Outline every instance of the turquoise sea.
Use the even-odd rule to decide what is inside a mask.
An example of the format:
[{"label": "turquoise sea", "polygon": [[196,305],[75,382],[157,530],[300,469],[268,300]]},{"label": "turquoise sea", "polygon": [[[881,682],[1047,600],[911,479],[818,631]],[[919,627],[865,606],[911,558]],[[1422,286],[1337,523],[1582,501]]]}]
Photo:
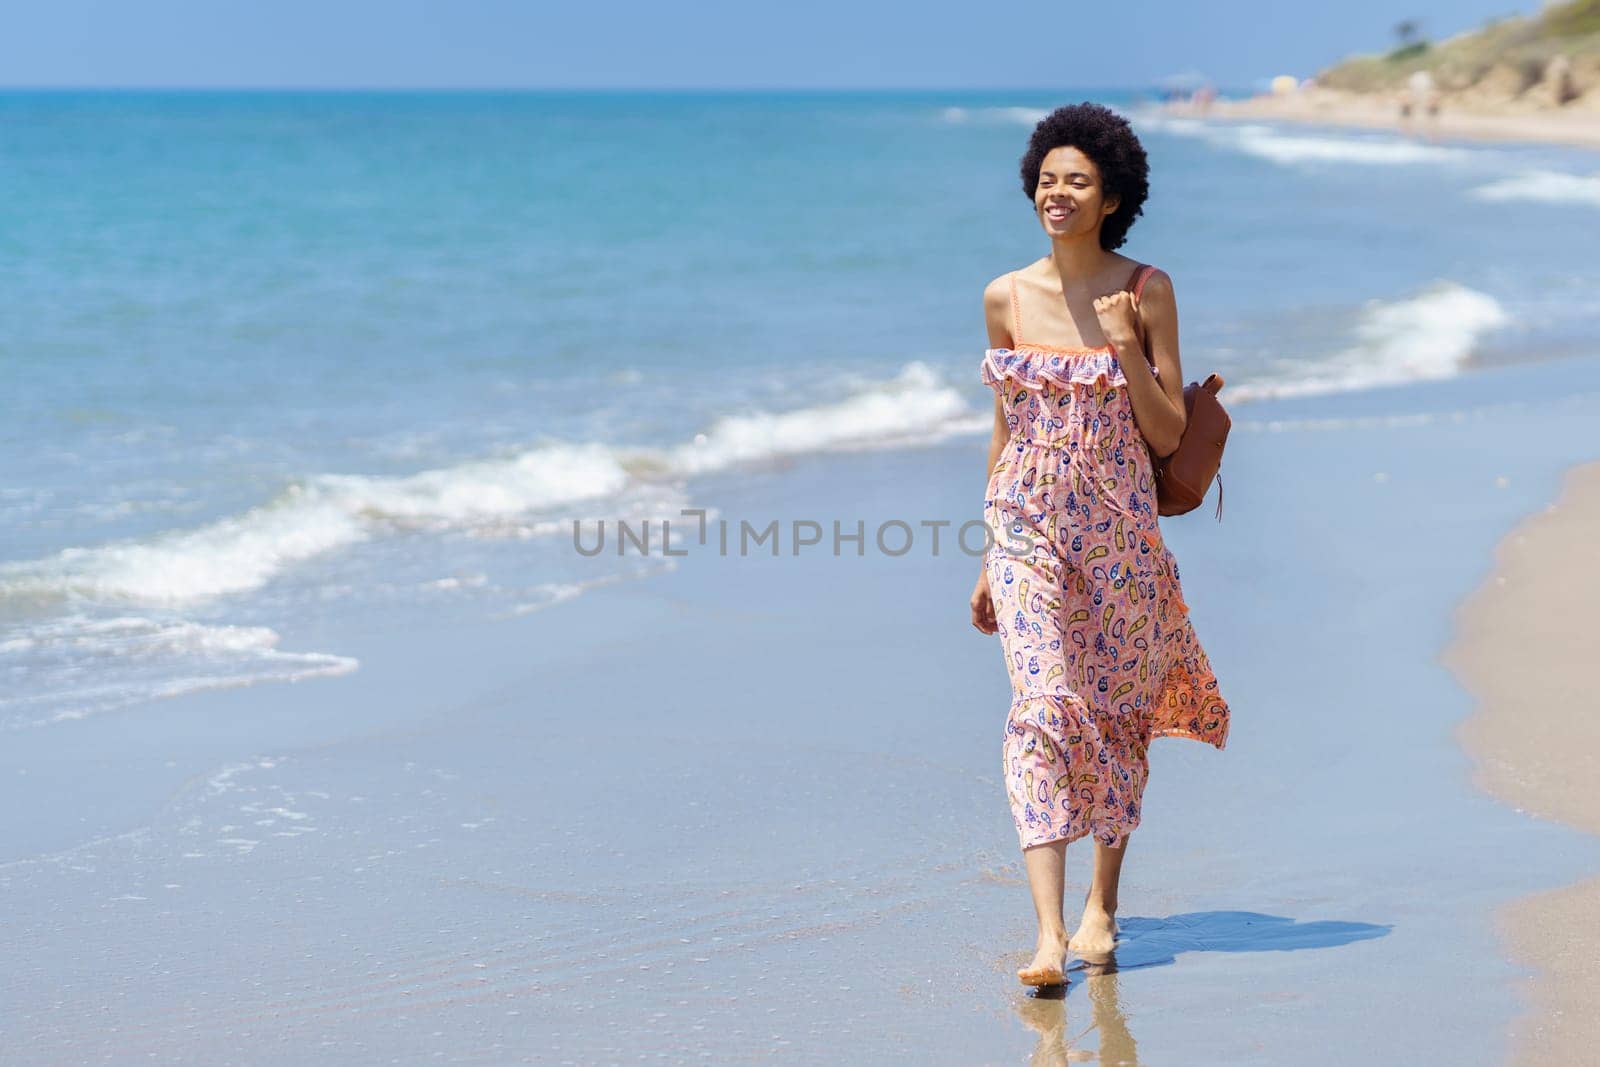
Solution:
[{"label": "turquoise sea", "polygon": [[[0,840],[0,1030],[8,1063],[894,1063],[1342,1064],[1502,1062],[1526,977],[1496,940],[1495,908],[1600,867],[1595,840],[1479,793],[1454,734],[1471,701],[1438,661],[1456,604],[1488,571],[1495,543],[1596,449],[1600,156],[1572,149],[1405,140],[1392,134],[1174,119],[1131,94],[0,93]],[[1176,739],[1152,746],[1150,787],[1122,881],[1116,960],[1074,967],[1061,998],[1027,996],[1014,979],[1036,932],[999,765],[1010,684],[997,643],[968,624],[977,559],[938,550],[839,552],[624,553],[574,551],[572,522],[666,519],[871,524],[978,519],[992,396],[979,382],[984,284],[1048,251],[1016,171],[1031,126],[1047,109],[1091,95],[1130,114],[1153,160],[1152,197],[1124,250],[1173,276],[1187,373],[1223,372],[1233,421],[1224,512],[1163,519],[1189,608],[1233,711],[1226,751]],[[1068,852],[1069,916],[1088,875],[1087,849]]]},{"label": "turquoise sea", "polygon": [[554,609],[594,584],[650,571],[575,557],[568,542],[573,517],[670,515],[696,504],[695,478],[742,475],[814,450],[913,446],[986,427],[989,401],[975,370],[986,342],[978,299],[986,281],[1047,252],[1016,167],[1031,126],[1049,107],[1091,95],[1132,115],[1153,162],[1152,196],[1124,251],[1168,270],[1178,291],[1185,368],[1225,374],[1231,398],[1363,389],[1574,352],[1595,332],[1597,265],[1572,223],[1600,211],[1600,179],[1576,150],[1423,144],[1388,135],[1200,123],[1156,116],[1148,100],[1108,93],[182,93],[0,94],[0,596],[0,729],[34,729],[197,690],[359,670],[349,652],[296,638],[309,620],[373,614],[401,625]]}]

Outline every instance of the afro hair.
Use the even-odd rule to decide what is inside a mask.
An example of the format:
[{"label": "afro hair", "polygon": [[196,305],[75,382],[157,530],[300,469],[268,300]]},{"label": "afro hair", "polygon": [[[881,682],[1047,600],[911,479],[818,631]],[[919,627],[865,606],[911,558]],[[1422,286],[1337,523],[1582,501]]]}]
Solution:
[{"label": "afro hair", "polygon": [[1120,247],[1149,194],[1147,155],[1126,119],[1106,107],[1086,101],[1079,104],[1059,107],[1040,121],[1034,129],[1020,165],[1023,190],[1033,204],[1045,155],[1055,148],[1065,146],[1076,148],[1093,161],[1100,172],[1106,197],[1120,197],[1118,208],[1104,219],[1100,233],[1101,247],[1109,251]]}]

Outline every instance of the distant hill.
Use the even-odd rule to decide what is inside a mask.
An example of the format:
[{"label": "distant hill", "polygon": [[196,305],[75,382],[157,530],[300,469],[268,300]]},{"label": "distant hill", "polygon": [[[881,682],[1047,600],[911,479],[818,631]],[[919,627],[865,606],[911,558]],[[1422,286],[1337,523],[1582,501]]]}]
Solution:
[{"label": "distant hill", "polygon": [[1399,92],[1416,71],[1427,71],[1446,101],[1467,105],[1523,104],[1539,107],[1600,107],[1600,0],[1572,0],[1546,6],[1538,15],[1492,20],[1481,28],[1433,44],[1412,32],[1402,33],[1398,46],[1386,54],[1353,56],[1315,75],[1319,87],[1362,93]]}]

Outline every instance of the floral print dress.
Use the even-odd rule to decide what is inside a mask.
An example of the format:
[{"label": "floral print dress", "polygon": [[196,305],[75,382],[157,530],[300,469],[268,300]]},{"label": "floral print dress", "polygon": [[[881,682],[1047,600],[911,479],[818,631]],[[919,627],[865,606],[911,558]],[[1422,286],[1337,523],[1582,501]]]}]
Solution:
[{"label": "floral print dress", "polygon": [[[1176,565],[1158,525],[1152,459],[1134,417],[1123,371],[1112,347],[1060,348],[1021,341],[1015,279],[1012,275],[1013,347],[986,350],[980,378],[1001,395],[1010,436],[985,488],[984,515],[993,540],[984,560],[1013,696],[1005,727],[1003,759],[1007,795],[1022,848],[1089,835],[1115,848],[1139,824],[1150,740],[1168,734],[1225,747],[1230,711],[1191,624]],[[1136,297],[1150,271],[1146,267],[1134,288]]]}]

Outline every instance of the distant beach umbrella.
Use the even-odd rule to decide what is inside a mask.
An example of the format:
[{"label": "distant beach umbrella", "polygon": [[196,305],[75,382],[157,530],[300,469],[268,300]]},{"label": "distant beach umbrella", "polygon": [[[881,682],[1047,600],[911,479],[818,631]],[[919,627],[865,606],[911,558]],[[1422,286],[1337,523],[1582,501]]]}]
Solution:
[{"label": "distant beach umbrella", "polygon": [[1273,78],[1270,84],[1272,93],[1276,95],[1281,95],[1295,92],[1299,85],[1299,80],[1291,75],[1280,75]]}]

